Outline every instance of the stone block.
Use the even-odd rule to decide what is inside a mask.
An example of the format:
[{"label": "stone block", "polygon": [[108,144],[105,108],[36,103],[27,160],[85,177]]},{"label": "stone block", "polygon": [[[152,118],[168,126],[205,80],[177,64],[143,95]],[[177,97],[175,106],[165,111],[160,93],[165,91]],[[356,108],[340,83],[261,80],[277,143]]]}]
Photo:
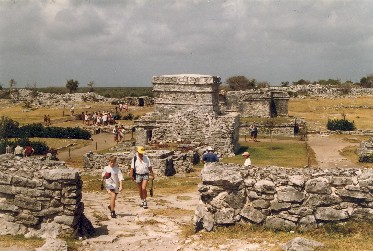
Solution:
[{"label": "stone block", "polygon": [[37,201],[33,198],[26,197],[21,195],[16,195],[14,200],[14,204],[21,209],[29,209],[33,211],[40,211],[41,209],[41,202],[39,201]]},{"label": "stone block", "polygon": [[289,211],[289,213],[301,216],[304,216],[302,217],[313,214],[314,210],[314,209],[307,207],[294,207],[296,208],[291,208]]},{"label": "stone block", "polygon": [[284,187],[280,188],[279,189],[277,193],[277,198],[279,202],[301,202],[304,200],[305,196],[305,194],[304,193],[299,191],[293,187],[289,186],[288,187]]},{"label": "stone block", "polygon": [[62,215],[54,217],[54,222],[65,225],[72,227],[75,225],[77,220],[75,216],[71,216]]},{"label": "stone block", "polygon": [[266,180],[260,180],[255,184],[254,189],[258,192],[263,193],[272,194],[276,193],[276,186],[272,181]]},{"label": "stone block", "polygon": [[305,182],[305,177],[302,175],[293,175],[289,176],[289,179],[290,185],[294,185],[296,186],[303,187]]},{"label": "stone block", "polygon": [[316,220],[327,221],[335,221],[348,219],[349,217],[348,213],[344,210],[338,210],[331,207],[317,207],[315,211],[315,216]]},{"label": "stone block", "polygon": [[9,185],[11,184],[12,176],[4,173],[0,173],[0,184]]},{"label": "stone block", "polygon": [[296,228],[296,224],[293,222],[288,220],[273,216],[270,216],[269,218],[268,216],[264,224],[265,227],[274,230],[283,230],[294,229]]},{"label": "stone block", "polygon": [[255,200],[251,203],[254,208],[259,209],[264,209],[269,208],[270,204],[269,201],[261,199],[257,199],[259,200]]},{"label": "stone block", "polygon": [[40,222],[40,218],[36,217],[33,215],[32,214],[23,212],[23,213],[20,214],[16,216],[15,217],[16,222],[18,222],[27,226],[35,226],[39,224]]},{"label": "stone block", "polygon": [[331,188],[327,179],[321,177],[317,178],[308,180],[305,184],[305,191],[309,193],[326,194],[330,194],[332,193]]},{"label": "stone block", "polygon": [[337,186],[341,186],[352,185],[353,183],[353,179],[350,177],[333,177],[332,181],[332,185]]},{"label": "stone block", "polygon": [[14,195],[15,193],[11,185],[0,185],[0,194],[5,194]]},{"label": "stone block", "polygon": [[222,208],[215,213],[214,218],[216,224],[231,224],[235,223],[235,210],[231,208]]},{"label": "stone block", "polygon": [[275,201],[271,201],[270,204],[270,209],[273,211],[280,211],[289,209],[291,206],[291,204],[290,203],[282,202],[278,202],[276,199]]},{"label": "stone block", "polygon": [[339,203],[343,200],[339,197],[335,195],[326,195],[312,194],[305,200],[304,205],[306,205],[312,207],[327,206],[334,205]]},{"label": "stone block", "polygon": [[42,177],[47,180],[50,181],[70,180],[76,180],[80,177],[79,172],[75,170],[65,169],[53,169],[49,170],[42,170],[41,173]]},{"label": "stone block", "polygon": [[246,208],[242,209],[240,215],[244,218],[248,220],[257,224],[259,224],[263,222],[266,218],[267,217],[258,210],[252,207],[244,207]]},{"label": "stone block", "polygon": [[369,193],[363,192],[360,190],[352,190],[343,189],[339,190],[336,190],[336,192],[334,192],[342,198],[345,198],[355,200],[371,201],[373,200],[373,196]]}]

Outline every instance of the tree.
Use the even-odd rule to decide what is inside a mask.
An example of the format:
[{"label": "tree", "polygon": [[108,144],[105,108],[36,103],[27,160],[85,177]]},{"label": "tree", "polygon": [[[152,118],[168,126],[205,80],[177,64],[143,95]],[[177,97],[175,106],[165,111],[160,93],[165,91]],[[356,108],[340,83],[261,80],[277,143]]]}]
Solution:
[{"label": "tree", "polygon": [[93,88],[95,84],[95,82],[94,81],[90,81],[87,85],[89,88],[89,92],[94,92],[94,88]]},{"label": "tree", "polygon": [[69,93],[72,93],[78,89],[79,83],[77,80],[70,79],[72,80],[68,80],[66,86],[67,89],[69,89]]},{"label": "tree", "polygon": [[281,87],[288,87],[289,85],[289,81],[282,81],[281,83]]},{"label": "tree", "polygon": [[239,90],[243,90],[252,89],[256,87],[256,85],[257,81],[254,79],[248,79],[244,76],[231,76],[233,77],[229,77],[226,81],[227,86],[228,85],[230,89],[235,91]]},{"label": "tree", "polygon": [[17,83],[14,79],[11,79],[9,82],[9,92],[11,92],[14,87],[15,89],[15,87]]},{"label": "tree", "polygon": [[259,82],[256,84],[257,88],[268,88],[270,86],[269,82],[265,81],[261,81],[263,82]]},{"label": "tree", "polygon": [[373,74],[371,74],[367,75],[367,76],[360,79],[360,86],[366,88],[373,88]]},{"label": "tree", "polygon": [[310,81],[304,80],[305,79],[300,79],[300,80],[292,82],[293,85],[306,85],[310,84]]}]

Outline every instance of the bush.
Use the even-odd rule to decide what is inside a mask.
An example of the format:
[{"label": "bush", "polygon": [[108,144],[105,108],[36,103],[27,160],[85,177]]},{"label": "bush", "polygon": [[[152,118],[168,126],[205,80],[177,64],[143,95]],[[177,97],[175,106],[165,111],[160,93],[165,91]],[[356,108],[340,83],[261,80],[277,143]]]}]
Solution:
[{"label": "bush", "polygon": [[122,117],[122,120],[133,120],[134,119],[134,115],[132,113],[128,113],[128,114]]},{"label": "bush", "polygon": [[338,130],[345,131],[352,131],[356,129],[354,122],[351,122],[345,119],[332,119],[334,120],[329,119],[327,125],[327,129],[330,130],[334,131]]},{"label": "bush", "polygon": [[373,153],[370,154],[362,156],[359,157],[359,162],[369,163],[373,163]]},{"label": "bush", "polygon": [[6,152],[6,146],[9,144],[14,152],[14,148],[18,145],[22,146],[24,148],[28,145],[30,145],[35,150],[34,154],[41,155],[43,155],[47,153],[49,149],[47,145],[43,142],[38,141],[34,142],[26,138],[20,138],[22,139],[17,139],[14,141],[9,141],[5,139],[6,140],[0,140],[0,153],[3,154]]}]

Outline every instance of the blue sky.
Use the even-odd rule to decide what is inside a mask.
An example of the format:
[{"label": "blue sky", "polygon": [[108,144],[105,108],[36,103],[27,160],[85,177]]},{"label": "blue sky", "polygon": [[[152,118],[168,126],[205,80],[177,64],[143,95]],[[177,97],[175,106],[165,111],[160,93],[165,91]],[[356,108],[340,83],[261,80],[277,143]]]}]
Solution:
[{"label": "blue sky", "polygon": [[243,0],[182,0],[168,1],[164,0],[150,1],[49,0],[0,0],[0,83],[7,88],[10,79],[15,79],[19,88],[34,84],[38,87],[53,86],[65,86],[68,79],[78,80],[81,87],[93,80],[97,86],[151,86],[152,76],[172,74],[204,74],[220,76],[223,82],[227,77],[240,75],[277,85],[282,81],[296,81],[303,78],[312,81],[331,78],[358,82],[360,78],[373,73],[373,5],[371,1],[316,0],[308,1],[263,0],[259,1]]}]

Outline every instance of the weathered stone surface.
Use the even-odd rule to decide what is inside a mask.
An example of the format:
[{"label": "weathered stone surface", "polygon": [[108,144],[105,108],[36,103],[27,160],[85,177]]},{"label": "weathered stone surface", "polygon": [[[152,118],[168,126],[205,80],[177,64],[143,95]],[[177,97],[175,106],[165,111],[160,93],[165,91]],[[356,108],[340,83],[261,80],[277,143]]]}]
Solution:
[{"label": "weathered stone surface", "polygon": [[209,165],[204,168],[202,172],[202,176],[203,184],[219,186],[225,187],[233,190],[233,189],[238,187],[239,186],[243,183],[242,177],[239,171],[240,168],[235,167],[229,168],[228,168],[222,164],[218,163],[220,164],[213,165]]},{"label": "weathered stone surface", "polygon": [[14,204],[19,208],[25,209],[29,209],[35,211],[40,211],[41,209],[41,205],[40,201],[37,201],[33,198],[26,197],[21,195],[16,195],[15,199],[14,200]]},{"label": "weathered stone surface", "polygon": [[373,222],[373,208],[358,208],[352,212],[351,218],[357,221]]},{"label": "weathered stone surface", "polygon": [[340,197],[333,195],[315,194],[311,194],[305,202],[305,205],[313,207],[325,206],[334,205],[341,202],[342,200]]},{"label": "weathered stone surface", "polygon": [[294,207],[296,208],[291,208],[289,211],[289,213],[301,216],[305,216],[313,214],[314,210],[312,207]]},{"label": "weathered stone surface", "polygon": [[279,211],[289,209],[291,207],[291,203],[282,202],[278,202],[277,200],[275,201],[271,201],[270,204],[270,209],[274,211]]},{"label": "weathered stone surface", "polygon": [[300,230],[304,230],[307,231],[313,229],[317,227],[316,218],[312,215],[307,215],[301,218],[300,218],[299,222]]},{"label": "weathered stone surface", "polygon": [[303,187],[305,182],[305,177],[302,175],[291,175],[293,176],[289,176],[289,180],[290,184],[292,184],[296,186]]},{"label": "weathered stone surface", "polygon": [[274,183],[272,181],[266,180],[260,180],[255,184],[254,189],[257,191],[261,193],[265,193],[274,194],[276,192],[275,187],[276,187]]},{"label": "weathered stone surface", "polygon": [[313,240],[306,239],[301,237],[297,237],[292,240],[286,243],[284,246],[283,250],[286,251],[313,251],[317,248],[325,246],[321,243]]},{"label": "weathered stone surface", "polygon": [[29,213],[23,212],[15,217],[16,221],[27,226],[36,226],[40,221],[40,219]]},{"label": "weathered stone surface", "polygon": [[241,211],[240,215],[244,218],[252,222],[259,224],[263,222],[266,218],[267,217],[258,210],[252,207],[246,207]]},{"label": "weathered stone surface", "polygon": [[366,192],[364,192],[358,189],[353,189],[352,191],[352,186],[349,190],[345,189],[341,190],[336,190],[336,194],[343,198],[347,198],[359,200],[366,200],[371,201],[373,200],[373,196],[370,194]]},{"label": "weathered stone surface", "polygon": [[14,190],[13,190],[11,185],[0,185],[0,193],[13,195],[14,194],[15,194]]},{"label": "weathered stone surface", "polygon": [[333,185],[336,186],[341,186],[352,185],[353,183],[353,179],[350,177],[333,177],[332,182]]},{"label": "weathered stone surface", "polygon": [[349,216],[347,212],[343,210],[337,210],[333,208],[329,207],[318,207],[320,208],[316,208],[315,214],[315,218],[318,220],[327,221],[334,221],[343,220],[349,218]]},{"label": "weathered stone surface", "polygon": [[31,179],[15,176],[12,179],[12,185],[15,186],[27,187],[31,188],[35,188],[38,184],[38,182],[34,180],[29,180]]},{"label": "weathered stone surface", "polygon": [[308,180],[305,184],[305,191],[309,193],[326,194],[331,194],[331,188],[327,179],[320,177],[319,178],[313,179]]},{"label": "weathered stone surface", "polygon": [[270,229],[277,230],[282,230],[293,229],[297,226],[296,225],[294,222],[284,219],[278,217],[270,216],[271,217],[267,217],[264,226]]},{"label": "weathered stone surface", "polygon": [[46,243],[41,247],[40,248],[36,248],[35,251],[68,251],[68,246],[66,241],[61,239],[55,238],[47,238]]},{"label": "weathered stone surface", "polygon": [[235,213],[234,209],[230,208],[222,208],[222,209],[217,211],[214,216],[214,219],[217,224],[233,224],[235,221]]},{"label": "weathered stone surface", "polygon": [[269,201],[261,199],[257,200],[256,200],[251,203],[254,208],[261,209],[269,208],[270,204]]},{"label": "weathered stone surface", "polygon": [[279,188],[277,193],[278,197],[277,197],[279,202],[300,202],[304,200],[305,196],[305,194],[304,193],[297,190],[293,187],[290,186],[286,187]]},{"label": "weathered stone surface", "polygon": [[56,216],[54,219],[55,222],[61,224],[68,225],[66,226],[71,226],[71,227],[75,225],[77,218],[78,217],[70,216],[62,215],[60,216]]},{"label": "weathered stone surface", "polygon": [[0,173],[0,184],[10,185],[11,183],[12,177],[11,175],[3,174],[5,173]]},{"label": "weathered stone surface", "polygon": [[50,170],[42,170],[41,173],[44,179],[48,180],[49,181],[68,180],[77,180],[79,176],[80,178],[79,172],[75,171],[76,170],[64,169],[54,169]]}]

